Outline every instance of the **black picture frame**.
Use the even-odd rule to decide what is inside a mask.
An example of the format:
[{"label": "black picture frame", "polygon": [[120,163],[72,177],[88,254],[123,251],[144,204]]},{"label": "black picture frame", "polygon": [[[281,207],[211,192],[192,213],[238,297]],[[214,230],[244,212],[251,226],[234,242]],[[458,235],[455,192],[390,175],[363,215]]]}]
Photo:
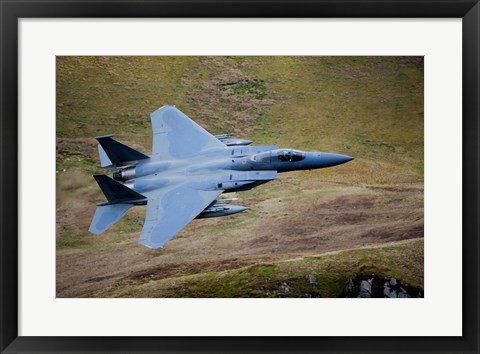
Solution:
[{"label": "black picture frame", "polygon": [[[382,352],[479,353],[479,255],[478,180],[480,89],[479,71],[480,59],[480,6],[477,0],[304,0],[260,1],[242,0],[152,0],[92,1],[30,0],[24,1],[0,0],[1,22],[1,113],[0,126],[1,140],[0,199],[1,203],[0,238],[0,353],[58,353],[62,352],[103,353],[111,352],[134,353],[199,353],[280,352],[284,353],[329,352],[373,353]],[[23,18],[59,18],[157,17],[268,17],[298,17],[397,18],[462,18],[463,74],[463,202],[463,315],[463,336],[457,337],[169,337],[18,337],[18,194],[18,120],[18,19]],[[438,308],[440,318],[442,309]]]}]

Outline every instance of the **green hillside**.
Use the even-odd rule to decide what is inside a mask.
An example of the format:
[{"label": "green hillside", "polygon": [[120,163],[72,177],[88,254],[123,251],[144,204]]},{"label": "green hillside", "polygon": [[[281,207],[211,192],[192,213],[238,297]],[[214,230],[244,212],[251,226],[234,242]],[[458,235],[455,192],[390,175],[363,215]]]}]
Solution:
[{"label": "green hillside", "polygon": [[[131,275],[155,272],[155,279],[226,271],[350,248],[358,248],[365,251],[371,246],[400,240],[423,237],[423,58],[419,57],[57,57],[57,296],[94,296],[102,288],[118,284],[120,295],[122,286],[129,284],[129,296],[133,296]],[[144,207],[138,207],[103,235],[95,236],[87,232],[96,204],[104,198],[91,176],[99,172],[95,136],[114,133],[117,139],[145,153],[150,153],[151,143],[150,113],[165,104],[173,104],[213,134],[235,133],[238,138],[252,139],[256,145],[275,145],[313,151],[331,151],[356,157],[354,161],[334,168],[281,174],[278,180],[237,195],[241,204],[249,207],[248,211],[234,216],[209,220],[195,220],[181,232],[159,253],[137,246],[136,241],[142,226]],[[418,253],[420,247],[403,250]],[[416,284],[423,284],[423,273],[421,279],[417,277]],[[116,296],[110,292],[104,296]]]}]

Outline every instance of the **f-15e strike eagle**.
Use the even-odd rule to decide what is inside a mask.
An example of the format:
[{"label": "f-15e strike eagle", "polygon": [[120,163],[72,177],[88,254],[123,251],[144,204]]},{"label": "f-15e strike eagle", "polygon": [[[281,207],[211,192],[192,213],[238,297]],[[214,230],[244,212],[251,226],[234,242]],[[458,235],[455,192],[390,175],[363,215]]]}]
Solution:
[{"label": "f-15e strike eagle", "polygon": [[298,170],[308,170],[333,166],[352,161],[352,157],[333,153],[317,152],[306,152],[290,149],[280,149],[276,146],[250,146],[251,140],[231,139],[231,134],[212,135],[175,107],[170,105],[166,105],[153,112],[151,118],[153,133],[152,155],[148,156],[114,140],[111,135],[96,137],[99,143],[98,148],[102,168],[113,170],[113,179],[103,174],[93,176],[108,200],[104,203],[98,204],[89,231],[95,234],[102,233],[123,217],[128,209],[135,205],[147,205],[145,222],[139,240],[140,244],[155,249],[161,248],[193,219],[230,215],[244,211],[246,207],[228,204],[235,199],[217,199],[221,193],[248,190],[277,178],[277,173]]}]

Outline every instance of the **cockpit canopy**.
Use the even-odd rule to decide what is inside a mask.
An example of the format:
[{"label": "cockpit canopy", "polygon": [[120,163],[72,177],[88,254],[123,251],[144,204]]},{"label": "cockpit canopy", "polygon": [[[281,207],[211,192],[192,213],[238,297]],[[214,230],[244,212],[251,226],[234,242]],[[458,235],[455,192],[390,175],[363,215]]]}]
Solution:
[{"label": "cockpit canopy", "polygon": [[267,163],[273,163],[278,161],[281,162],[296,162],[305,159],[306,153],[298,150],[288,149],[278,149],[280,150],[275,150],[267,152],[260,153],[251,157],[254,162]]},{"label": "cockpit canopy", "polygon": [[296,162],[305,159],[305,152],[299,151],[300,150],[287,149],[283,149],[281,150],[277,150],[273,152],[276,156],[278,160],[278,161],[285,162]]}]

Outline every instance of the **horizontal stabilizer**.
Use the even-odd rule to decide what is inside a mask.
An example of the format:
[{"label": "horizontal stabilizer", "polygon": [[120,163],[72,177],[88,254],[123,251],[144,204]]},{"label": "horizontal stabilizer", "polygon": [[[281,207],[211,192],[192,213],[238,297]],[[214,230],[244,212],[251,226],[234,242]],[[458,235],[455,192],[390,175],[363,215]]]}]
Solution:
[{"label": "horizontal stabilizer", "polygon": [[[149,157],[113,139],[111,134],[110,135],[102,136],[96,137],[102,148],[106,156],[110,160],[110,164],[116,166],[124,166],[143,159],[148,159]],[[102,168],[105,161],[106,164],[108,161],[104,159],[102,162]],[[102,161],[102,153],[99,148],[99,153]]]},{"label": "horizontal stabilizer", "polygon": [[131,208],[134,204],[114,204],[110,205],[97,206],[96,211],[88,231],[95,234],[99,234],[105,231],[124,216],[127,210]]},{"label": "horizontal stabilizer", "polygon": [[141,194],[136,192],[120,183],[105,175],[94,175],[94,177],[102,191],[106,197],[109,203],[107,204],[116,204],[121,203],[136,202],[141,201],[147,198]]}]

